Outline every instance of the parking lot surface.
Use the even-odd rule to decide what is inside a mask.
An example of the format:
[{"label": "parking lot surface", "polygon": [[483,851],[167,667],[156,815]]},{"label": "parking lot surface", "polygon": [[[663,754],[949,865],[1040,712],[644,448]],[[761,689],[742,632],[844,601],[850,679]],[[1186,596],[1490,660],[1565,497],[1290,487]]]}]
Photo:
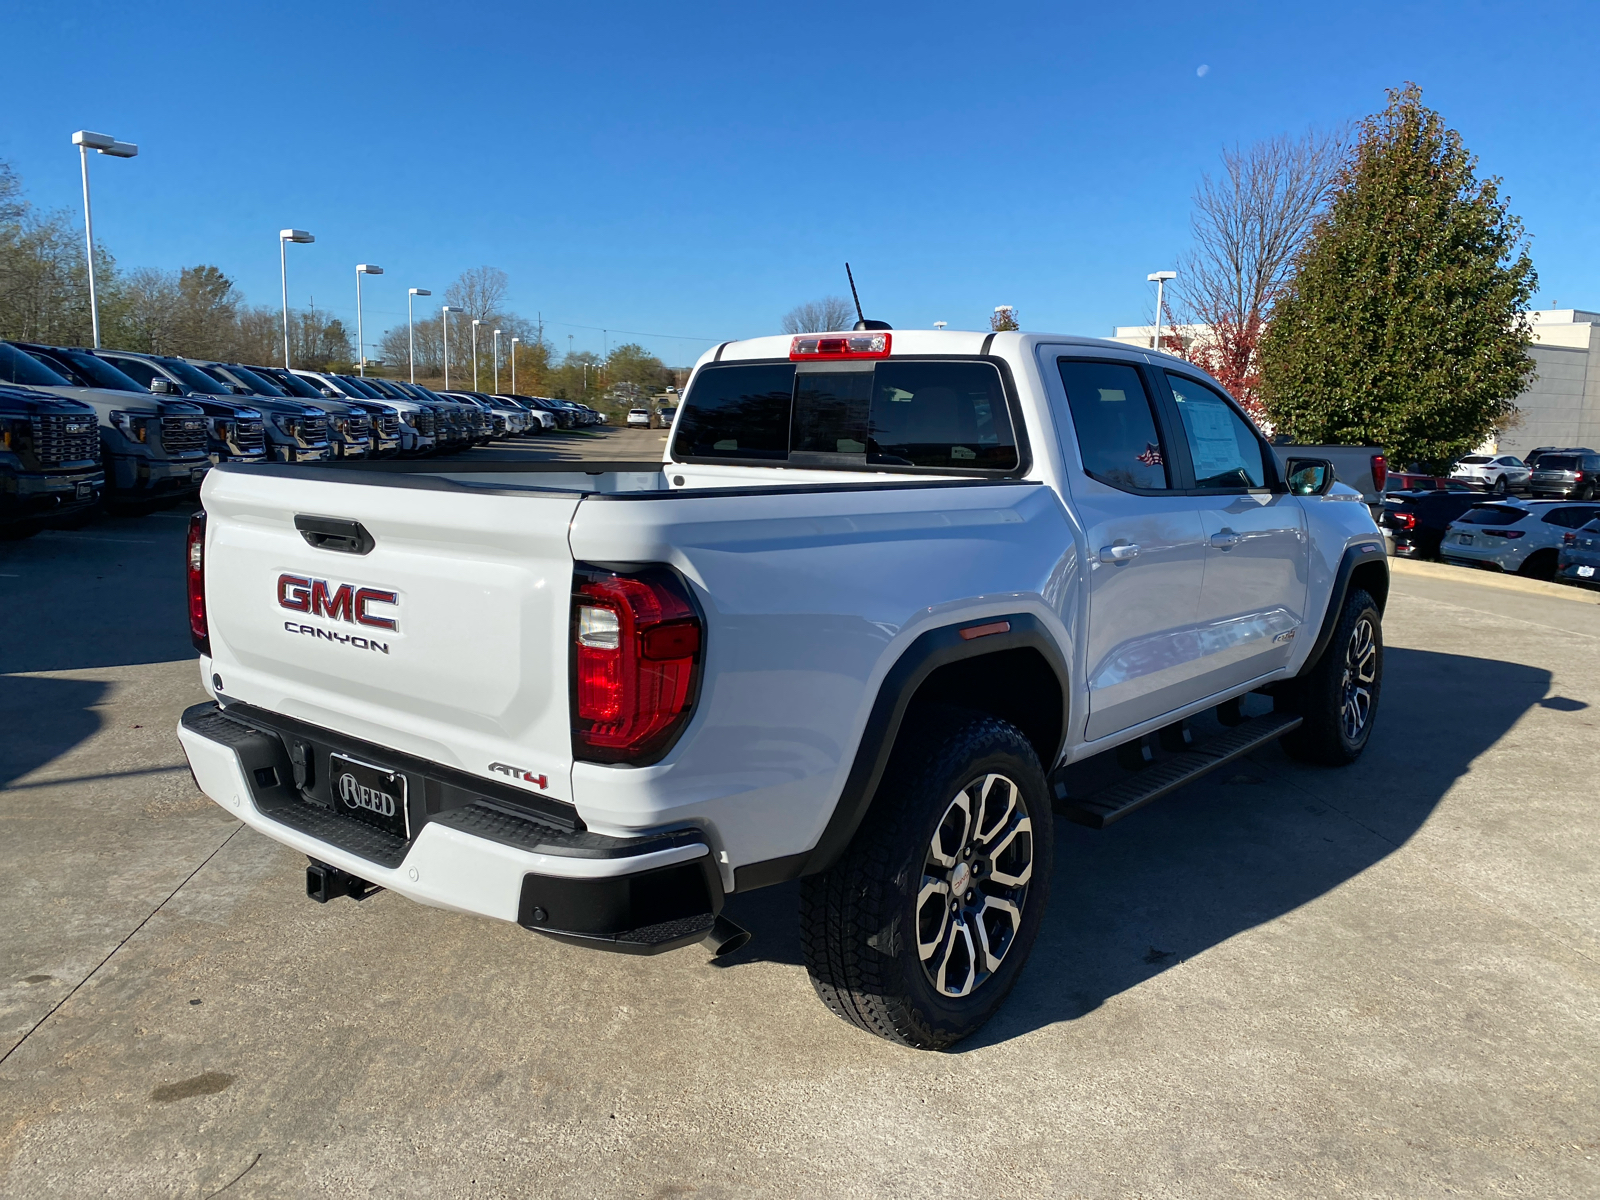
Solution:
[{"label": "parking lot surface", "polygon": [[[1594,847],[1600,843],[1600,606],[1398,573],[1386,619],[1387,669],[1379,725],[1363,761],[1343,772],[1306,768],[1269,748],[1099,833],[1061,823],[1053,904],[1029,968],[999,1019],[948,1055],[902,1050],[845,1026],[816,1002],[800,962],[792,885],[731,899],[728,913],[755,932],[750,946],[714,966],[699,947],[645,960],[583,952],[500,923],[416,906],[391,894],[319,906],[304,897],[304,859],[244,828],[194,789],[172,730],[182,709],[203,698],[185,630],[180,558],[187,509],[178,508],[0,546],[0,852],[8,914],[0,933],[0,1188],[8,1196],[158,1195],[681,1196],[1592,1196],[1600,1192],[1600,946]],[[618,430],[505,453],[657,459],[662,432]]]}]

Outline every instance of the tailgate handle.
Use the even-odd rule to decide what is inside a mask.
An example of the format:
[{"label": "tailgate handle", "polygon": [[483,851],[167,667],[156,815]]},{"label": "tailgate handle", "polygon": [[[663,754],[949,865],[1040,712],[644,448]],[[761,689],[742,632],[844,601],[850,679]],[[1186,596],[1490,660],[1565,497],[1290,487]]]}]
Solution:
[{"label": "tailgate handle", "polygon": [[359,555],[368,554],[375,546],[375,540],[365,527],[358,522],[345,519],[305,515],[296,515],[294,519],[295,526],[305,541],[312,547]]}]

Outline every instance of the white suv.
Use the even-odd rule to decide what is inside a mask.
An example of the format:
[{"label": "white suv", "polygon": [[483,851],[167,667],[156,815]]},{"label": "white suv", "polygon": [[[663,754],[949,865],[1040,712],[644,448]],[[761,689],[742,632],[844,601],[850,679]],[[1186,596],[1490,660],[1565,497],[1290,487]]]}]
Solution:
[{"label": "white suv", "polygon": [[626,422],[628,427],[641,427],[648,428],[650,424],[650,415],[647,409],[641,408],[634,408],[628,411]]},{"label": "white suv", "polygon": [[1481,485],[1488,491],[1503,495],[1509,492],[1527,490],[1530,483],[1531,471],[1520,458],[1508,454],[1492,456],[1475,454],[1466,456],[1457,462],[1450,477],[1464,482]]}]

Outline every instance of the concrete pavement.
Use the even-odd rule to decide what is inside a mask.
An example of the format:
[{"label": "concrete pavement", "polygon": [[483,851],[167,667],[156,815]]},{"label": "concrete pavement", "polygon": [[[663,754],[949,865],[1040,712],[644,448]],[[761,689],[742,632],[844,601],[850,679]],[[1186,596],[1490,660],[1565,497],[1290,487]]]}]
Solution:
[{"label": "concrete pavement", "polygon": [[[404,1195],[449,1196],[1315,1196],[1589,1196],[1600,1192],[1600,939],[1596,879],[1600,608],[1415,575],[1396,575],[1380,723],[1365,759],[1345,772],[1303,768],[1271,748],[1100,833],[1062,826],[1051,912],[1027,972],[997,1022],[949,1055],[902,1051],[844,1026],[814,999],[799,959],[792,885],[732,899],[729,913],[756,932],[752,945],[717,967],[697,947],[649,960],[585,953],[494,922],[419,907],[390,894],[318,907],[303,896],[303,859],[244,828],[194,790],[171,730],[180,710],[202,697],[186,638],[180,576],[182,509],[0,547],[0,860],[9,915],[0,933],[0,1192],[13,1196]],[[656,457],[661,433],[617,431],[583,446],[593,457]]]}]

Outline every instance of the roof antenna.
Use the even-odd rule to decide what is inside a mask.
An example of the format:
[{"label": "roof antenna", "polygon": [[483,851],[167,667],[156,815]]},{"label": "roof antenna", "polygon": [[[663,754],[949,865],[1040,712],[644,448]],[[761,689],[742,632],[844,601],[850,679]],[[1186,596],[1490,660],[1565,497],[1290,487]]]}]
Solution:
[{"label": "roof antenna", "polygon": [[867,330],[891,330],[892,326],[885,322],[866,319],[863,314],[852,272],[849,263],[845,263],[848,278],[859,320],[853,328],[858,331]]}]

